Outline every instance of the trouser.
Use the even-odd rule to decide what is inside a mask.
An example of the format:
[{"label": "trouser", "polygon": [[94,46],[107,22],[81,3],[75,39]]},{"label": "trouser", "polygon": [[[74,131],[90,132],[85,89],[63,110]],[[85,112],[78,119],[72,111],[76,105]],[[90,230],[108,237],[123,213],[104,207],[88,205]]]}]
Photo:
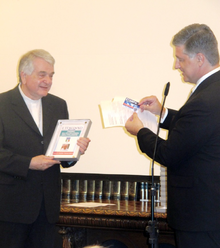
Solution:
[{"label": "trouser", "polygon": [[3,248],[54,248],[55,234],[56,229],[55,224],[49,223],[46,216],[44,204],[42,202],[42,206],[38,217],[34,223],[30,224],[15,223],[7,222],[0,221],[0,247]]}]

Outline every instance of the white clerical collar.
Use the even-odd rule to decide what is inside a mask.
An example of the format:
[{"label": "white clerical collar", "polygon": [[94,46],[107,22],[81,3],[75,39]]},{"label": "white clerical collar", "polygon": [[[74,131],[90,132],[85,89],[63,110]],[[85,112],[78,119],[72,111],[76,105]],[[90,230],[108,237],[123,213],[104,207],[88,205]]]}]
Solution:
[{"label": "white clerical collar", "polygon": [[37,100],[34,100],[26,96],[21,88],[21,82],[19,85],[19,90],[22,96],[26,103],[27,100],[29,103],[35,104],[41,102],[41,98]]},{"label": "white clerical collar", "polygon": [[41,98],[37,100],[34,100],[30,98],[25,95],[21,88],[21,84],[19,84],[19,90],[25,102],[27,107],[28,107],[29,111],[33,118],[35,122],[41,133],[42,135],[42,103]]},{"label": "white clerical collar", "polygon": [[202,82],[209,77],[220,70],[220,67],[218,67],[213,70],[209,72],[203,76],[198,80],[196,84],[192,89],[192,94]]}]

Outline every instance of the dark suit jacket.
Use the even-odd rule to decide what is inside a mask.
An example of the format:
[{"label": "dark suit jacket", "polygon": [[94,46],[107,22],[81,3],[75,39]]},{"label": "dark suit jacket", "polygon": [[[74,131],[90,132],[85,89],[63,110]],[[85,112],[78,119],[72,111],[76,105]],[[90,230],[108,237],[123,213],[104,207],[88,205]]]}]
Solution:
[{"label": "dark suit jacket", "polygon": [[[179,111],[170,110],[165,122],[160,126],[169,130],[169,134],[167,140],[159,138],[157,148],[156,161],[167,167],[168,181],[168,221],[171,226],[176,229],[186,231],[201,231],[220,230],[220,72],[217,72],[202,82],[184,105]],[[155,140],[155,134],[145,127],[138,132],[138,138],[140,149],[149,156],[153,157],[153,152]]]},{"label": "dark suit jacket", "polygon": [[42,99],[43,117],[43,137],[40,133],[17,87],[7,92],[0,94],[0,220],[5,221],[23,223],[31,223],[35,221],[40,209],[43,197],[44,197],[46,211],[49,222],[53,223],[57,221],[59,215],[60,205],[60,166],[57,164],[44,171],[30,170],[29,165],[32,157],[39,155],[45,154],[58,119],[67,119],[68,115],[67,106],[65,101],[57,97],[50,94]]}]

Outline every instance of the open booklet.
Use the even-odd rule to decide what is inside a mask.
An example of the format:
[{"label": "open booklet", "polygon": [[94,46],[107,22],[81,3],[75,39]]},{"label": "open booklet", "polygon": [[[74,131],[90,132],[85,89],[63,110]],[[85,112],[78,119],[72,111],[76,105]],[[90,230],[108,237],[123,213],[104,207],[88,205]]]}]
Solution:
[{"label": "open booklet", "polygon": [[137,101],[131,99],[126,97],[114,97],[114,99],[109,101],[102,101],[100,105],[102,114],[103,123],[105,128],[112,127],[117,127],[119,126],[124,127],[126,122],[128,119],[134,112],[135,111],[142,122],[144,126],[148,128],[155,133],[157,132],[157,123],[156,116],[148,111],[145,111],[141,112],[140,108]]}]

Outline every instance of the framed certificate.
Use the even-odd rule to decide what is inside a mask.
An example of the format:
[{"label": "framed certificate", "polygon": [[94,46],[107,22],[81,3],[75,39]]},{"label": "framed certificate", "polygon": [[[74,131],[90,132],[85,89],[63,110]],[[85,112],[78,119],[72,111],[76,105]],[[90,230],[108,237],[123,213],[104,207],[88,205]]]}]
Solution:
[{"label": "framed certificate", "polygon": [[77,144],[77,140],[81,137],[87,137],[89,131],[92,123],[90,119],[73,119],[71,120],[65,119],[63,120],[58,120],[56,127],[45,155],[48,156],[54,156],[54,159],[61,161],[78,161],[80,157],[80,154],[79,147]]}]

